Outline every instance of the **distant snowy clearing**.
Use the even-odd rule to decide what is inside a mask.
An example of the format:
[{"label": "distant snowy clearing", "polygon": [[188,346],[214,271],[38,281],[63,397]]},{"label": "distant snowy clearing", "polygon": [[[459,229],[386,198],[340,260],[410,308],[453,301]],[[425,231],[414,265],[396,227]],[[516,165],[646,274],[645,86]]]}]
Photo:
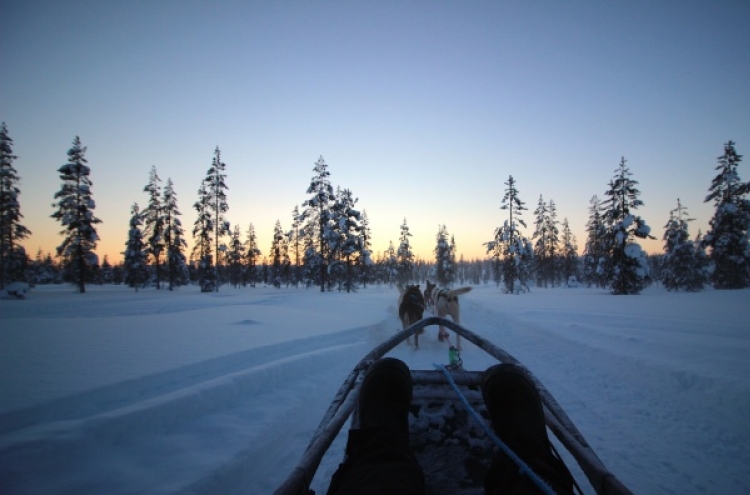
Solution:
[{"label": "distant snowy clearing", "polygon": [[[401,328],[396,315],[397,289],[371,286],[356,293],[320,293],[317,289],[221,288],[220,293],[202,294],[193,286],[175,292],[91,286],[83,296],[68,286],[39,286],[23,300],[0,300],[0,485],[4,493],[270,493],[296,464],[332,397],[351,368],[366,352]],[[478,286],[462,298],[462,324],[513,354],[538,376],[570,416],[607,466],[635,493],[750,493],[750,291],[705,291],[698,293],[669,293],[655,286],[636,296],[613,296],[602,290],[579,288],[537,289],[520,296],[504,295],[495,286]],[[420,341],[420,351],[402,344],[391,353],[416,369],[431,369],[433,362],[447,363],[447,350],[431,329]],[[324,459],[312,487],[321,494],[342,457],[345,431]],[[467,342],[461,355],[467,369],[484,370],[493,359]]]}]

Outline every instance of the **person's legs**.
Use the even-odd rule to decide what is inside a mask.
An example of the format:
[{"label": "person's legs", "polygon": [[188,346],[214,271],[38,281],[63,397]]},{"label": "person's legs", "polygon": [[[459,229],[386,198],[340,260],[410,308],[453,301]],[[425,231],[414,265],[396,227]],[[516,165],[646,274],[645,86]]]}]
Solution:
[{"label": "person's legs", "polygon": [[360,430],[350,430],[346,452],[346,458],[332,478],[328,491],[329,495],[381,493],[424,494],[424,475],[409,446],[409,433],[408,412],[412,397],[412,379],[408,368],[402,361],[392,358],[383,358],[374,364],[368,371],[363,383],[359,399]]},{"label": "person's legs", "polygon": [[[520,367],[510,364],[499,364],[488,369],[484,375],[482,387],[483,397],[495,431],[502,441],[557,493],[568,494],[573,492],[573,478],[563,461],[554,454],[547,434],[542,403],[536,386]],[[504,493],[511,494],[541,493],[541,491],[528,476],[520,474],[518,467],[512,459],[502,452],[498,452],[485,478],[485,489],[488,494]]]}]

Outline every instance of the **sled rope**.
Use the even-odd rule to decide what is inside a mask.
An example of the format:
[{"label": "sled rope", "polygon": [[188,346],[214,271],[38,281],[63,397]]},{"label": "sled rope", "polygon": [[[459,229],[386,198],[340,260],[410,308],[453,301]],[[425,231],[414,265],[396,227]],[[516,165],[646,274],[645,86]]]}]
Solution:
[{"label": "sled rope", "polygon": [[541,478],[496,435],[476,411],[468,402],[464,395],[459,389],[449,372],[443,365],[433,363],[433,366],[438,370],[442,371],[446,379],[458,396],[463,406],[476,422],[502,451],[511,458],[518,467],[521,474],[529,477],[540,490],[547,495],[555,495],[555,493],[549,485]]}]

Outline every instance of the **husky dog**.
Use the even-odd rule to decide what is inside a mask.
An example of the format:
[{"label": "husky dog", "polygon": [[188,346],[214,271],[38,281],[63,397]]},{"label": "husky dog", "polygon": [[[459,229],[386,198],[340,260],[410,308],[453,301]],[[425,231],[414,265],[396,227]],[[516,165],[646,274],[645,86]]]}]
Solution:
[{"label": "husky dog", "polygon": [[432,292],[437,288],[437,284],[432,284],[428,279],[425,284],[427,284],[424,293],[425,308],[433,311],[434,309],[432,306]]},{"label": "husky dog", "polygon": [[[405,288],[399,287],[400,294],[399,301],[399,317],[402,323],[403,330],[407,328],[414,323],[422,319],[425,305],[423,296],[418,285],[407,285]],[[418,335],[424,331],[422,329],[414,334],[415,342],[415,348],[418,348]]]},{"label": "husky dog", "polygon": [[[460,324],[460,309],[458,296],[468,292],[473,288],[470,287],[464,287],[456,289],[439,289],[433,288],[431,292],[433,312],[439,317],[443,317],[450,315],[452,319],[455,323]],[[448,332],[440,325],[438,337],[441,342],[448,338]],[[460,336],[456,334],[456,345],[457,349],[461,349]]]}]

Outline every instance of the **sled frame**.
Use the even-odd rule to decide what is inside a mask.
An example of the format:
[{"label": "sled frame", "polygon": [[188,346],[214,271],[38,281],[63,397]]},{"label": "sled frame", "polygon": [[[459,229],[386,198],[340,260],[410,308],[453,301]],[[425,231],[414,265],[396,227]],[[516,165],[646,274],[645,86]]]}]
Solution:
[{"label": "sled frame", "polygon": [[[559,404],[538,378],[513,356],[481,336],[450,320],[433,316],[421,320],[396,334],[370,351],[354,368],[344,381],[327,410],[298,464],[274,494],[279,495],[308,495],[309,486],[324,455],[349,417],[355,411],[362,382],[369,367],[403,341],[429,326],[439,325],[448,328],[494,357],[500,362],[515,364],[533,381],[539,392],[543,404],[546,424],[558,440],[575,459],[597,494],[610,495],[632,495],[631,491],[613,474],[609,471]],[[450,375],[458,385],[481,386],[482,371],[449,370]],[[429,370],[412,370],[413,382],[418,385],[445,383],[445,378],[441,372]]]}]

